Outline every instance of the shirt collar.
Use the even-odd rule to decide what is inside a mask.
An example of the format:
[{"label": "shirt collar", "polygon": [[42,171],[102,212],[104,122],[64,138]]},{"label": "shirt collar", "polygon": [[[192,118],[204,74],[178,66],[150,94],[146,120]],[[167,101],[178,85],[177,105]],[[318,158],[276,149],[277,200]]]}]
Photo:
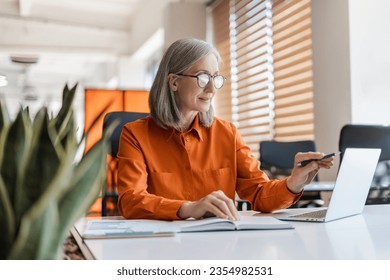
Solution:
[{"label": "shirt collar", "polygon": [[203,141],[203,135],[204,128],[200,123],[198,114],[197,114],[191,128],[190,127],[189,131],[194,131],[194,135],[196,135],[200,141]]},{"label": "shirt collar", "polygon": [[[203,141],[203,131],[204,127],[200,124],[198,115],[196,115],[195,119],[188,131],[184,132],[185,133],[192,133],[201,141]],[[177,129],[172,128],[168,128],[167,139],[168,142],[174,134],[177,133],[181,133],[176,130]]]}]

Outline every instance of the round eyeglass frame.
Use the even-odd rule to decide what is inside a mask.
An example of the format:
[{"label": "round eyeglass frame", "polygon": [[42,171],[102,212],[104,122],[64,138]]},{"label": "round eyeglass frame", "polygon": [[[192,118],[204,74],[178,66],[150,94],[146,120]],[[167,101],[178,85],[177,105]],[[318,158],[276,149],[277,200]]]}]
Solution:
[{"label": "round eyeglass frame", "polygon": [[[204,88],[209,84],[212,79],[213,81],[213,86],[217,89],[218,89],[222,88],[226,79],[227,78],[221,75],[211,75],[206,73],[202,73],[197,75],[175,74],[178,76],[182,76],[187,77],[197,78],[197,83],[200,88]],[[215,79],[218,78],[217,80]]]}]

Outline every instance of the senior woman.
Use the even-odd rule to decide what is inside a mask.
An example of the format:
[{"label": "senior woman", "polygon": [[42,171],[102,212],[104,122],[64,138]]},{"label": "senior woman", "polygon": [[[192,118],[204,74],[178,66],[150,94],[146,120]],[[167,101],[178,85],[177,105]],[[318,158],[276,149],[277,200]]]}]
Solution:
[{"label": "senior woman", "polygon": [[214,116],[212,101],[215,94],[224,84],[226,78],[219,72],[220,56],[214,47],[202,40],[190,38],[177,40],[167,50],[162,59],[150,92],[149,101],[151,116],[139,120],[125,125],[121,135],[119,150],[118,190],[119,196],[118,207],[124,218],[177,220],[192,217],[197,219],[210,216],[238,220],[239,216],[234,203],[235,193],[241,198],[249,201],[255,211],[269,212],[288,207],[299,200],[304,186],[312,180],[320,168],[331,168],[333,158],[320,161],[314,161],[303,167],[298,167],[296,163],[308,159],[321,159],[324,154],[319,152],[299,153],[295,156],[295,166],[290,176],[282,180],[270,180],[265,173],[260,170],[258,161],[251,153],[250,149],[244,142],[234,125]]}]

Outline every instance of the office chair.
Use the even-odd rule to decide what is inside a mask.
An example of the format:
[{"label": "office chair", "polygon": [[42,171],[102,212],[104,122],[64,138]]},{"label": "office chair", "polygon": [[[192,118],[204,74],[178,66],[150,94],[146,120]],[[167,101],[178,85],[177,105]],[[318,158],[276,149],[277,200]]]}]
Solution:
[{"label": "office chair", "polygon": [[[261,169],[272,179],[282,179],[290,175],[293,168],[295,155],[299,152],[316,152],[316,147],[315,142],[310,140],[306,140],[304,141],[285,142],[275,141],[264,141],[260,142],[260,159]],[[321,207],[324,203],[319,192],[304,192],[300,200],[293,207]],[[318,181],[318,176],[316,176],[313,181]]]},{"label": "office chair", "polygon": [[390,204],[390,126],[382,125],[370,125],[348,124],[343,126],[340,132],[339,145],[339,149],[342,153],[340,159],[340,163],[343,158],[343,153],[347,147],[358,148],[381,148],[381,153],[370,191],[365,204]]},{"label": "office chair", "polygon": [[119,123],[114,130],[110,137],[111,150],[109,155],[107,157],[107,181],[106,190],[103,194],[102,201],[102,216],[113,215],[118,215],[117,204],[118,199],[117,188],[117,168],[118,163],[117,156],[119,145],[120,136],[124,125],[128,123],[147,116],[150,114],[146,113],[128,112],[120,111],[118,112],[111,112],[106,114],[103,121],[103,132],[114,122],[119,120]]}]

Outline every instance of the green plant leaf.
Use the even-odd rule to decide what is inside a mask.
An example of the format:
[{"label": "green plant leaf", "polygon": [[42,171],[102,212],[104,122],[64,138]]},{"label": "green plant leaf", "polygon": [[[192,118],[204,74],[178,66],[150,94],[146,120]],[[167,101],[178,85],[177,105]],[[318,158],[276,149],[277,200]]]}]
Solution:
[{"label": "green plant leaf", "polygon": [[0,131],[2,130],[5,125],[5,121],[3,113],[3,107],[1,103],[0,104]]},{"label": "green plant leaf", "polygon": [[[86,154],[76,167],[74,177],[72,178],[71,187],[67,194],[63,196],[59,203],[61,226],[63,230],[69,230],[70,226],[79,218],[86,213],[93,203],[98,197],[101,190],[105,183],[106,177],[106,157],[108,149],[108,138],[103,138],[95,145]],[[75,209],[74,204],[80,206]]]},{"label": "green plant leaf", "polygon": [[57,131],[60,131],[60,127],[64,125],[64,123],[67,123],[70,118],[69,119],[69,114],[73,111],[72,108],[76,92],[77,87],[77,83],[70,91],[67,85],[65,85],[62,96],[62,105],[60,110],[57,115],[56,120],[56,125]]},{"label": "green plant leaf", "polygon": [[[1,250],[0,257],[11,259],[54,259],[58,257],[58,250],[62,245],[71,226],[79,218],[86,213],[101,191],[106,179],[106,157],[109,148],[108,141],[108,135],[112,133],[113,127],[105,133],[102,139],[75,165],[74,161],[78,150],[81,145],[77,143],[76,130],[72,106],[77,85],[70,89],[65,85],[63,95],[63,103],[58,116],[49,118],[45,107],[40,110],[33,121],[29,117],[29,107],[21,108],[17,118],[9,125],[5,125],[0,128],[0,224],[2,231],[0,239]],[[97,119],[102,117],[107,108],[99,113]]]},{"label": "green plant leaf", "polygon": [[[59,226],[62,222],[59,216],[58,202],[61,196],[65,194],[70,187],[70,183],[73,177],[74,169],[73,162],[77,148],[77,144],[75,140],[67,144],[67,150],[61,158],[60,164],[48,186],[43,190],[39,198],[26,213],[22,217],[18,234],[8,258],[13,259],[52,259],[56,258],[58,249],[65,238],[63,233],[59,231]],[[55,131],[54,127],[51,128]]]},{"label": "green plant leaf", "polygon": [[60,131],[57,131],[56,137],[54,139],[54,145],[56,146],[61,143],[61,147],[64,148],[64,147],[67,142],[69,137],[77,138],[76,137],[76,133],[75,135],[76,127],[74,121],[74,115],[75,114],[71,113],[67,116],[69,116],[69,120],[66,121],[66,126],[62,126],[60,129]]},{"label": "green plant leaf", "polygon": [[[15,220],[14,213],[11,200],[9,194],[8,188],[4,182],[2,175],[0,173],[0,227],[2,230],[2,234],[0,234],[0,259],[6,259],[6,254],[9,250],[13,240],[15,232]],[[8,135],[9,123],[8,113],[0,102],[0,127],[0,171],[3,162],[4,156],[5,143],[7,135]],[[5,165],[9,164],[5,161]]]},{"label": "green plant leaf", "polygon": [[8,113],[5,107],[2,106],[1,101],[0,103],[0,107],[1,113],[0,111],[1,118],[0,139],[0,171],[3,162],[4,152],[6,138],[8,134],[8,130],[10,125],[9,116],[8,118]]},{"label": "green plant leaf", "polygon": [[0,228],[2,229],[2,233],[0,235],[0,259],[6,259],[6,254],[10,249],[14,238],[15,230],[15,219],[10,199],[5,185],[3,180],[0,175]]},{"label": "green plant leaf", "polygon": [[67,85],[64,87],[62,99],[62,106],[57,116],[53,119],[55,127],[56,127],[58,134],[57,138],[55,140],[55,144],[60,141],[64,146],[66,142],[66,137],[70,135],[69,131],[73,129],[70,124],[74,124],[74,119],[73,108],[72,108],[75,97],[77,87],[77,83],[73,88],[69,90]]},{"label": "green plant leaf", "polygon": [[0,132],[1,132],[3,128],[9,125],[10,121],[8,112],[6,108],[6,106],[5,108],[1,102],[0,103]]},{"label": "green plant leaf", "polygon": [[[57,251],[59,247],[63,242],[72,224],[85,213],[98,196],[101,188],[105,180],[105,163],[102,159],[106,155],[108,144],[101,141],[90,150],[80,162],[77,166],[70,168],[69,159],[63,162],[55,178],[48,189],[39,200],[26,214],[22,220],[18,237],[12,250],[10,256],[11,259],[52,259],[57,257]],[[76,146],[72,148],[76,151]]]},{"label": "green plant leaf", "polygon": [[[99,195],[106,182],[106,157],[110,147],[109,142],[109,136],[113,133],[114,128],[119,124],[114,122],[106,131],[101,140],[96,143],[87,153],[75,168],[75,172],[71,184],[69,191],[63,196],[59,202],[59,213],[61,222],[59,230],[59,234],[63,233],[63,239],[65,239],[65,235],[73,224],[83,215],[85,214]],[[78,205],[79,207],[75,209],[74,204]]]},{"label": "green plant leaf", "polygon": [[51,182],[59,167],[61,155],[59,149],[54,146],[49,130],[49,121],[46,108],[42,108],[37,114],[32,127],[34,128],[31,140],[31,145],[27,155],[21,165],[17,185],[17,199],[15,205],[15,214],[17,223],[19,223],[22,216],[39,198]]},{"label": "green plant leaf", "polygon": [[[17,199],[16,198],[18,174],[19,167],[21,166],[26,152],[29,148],[29,139],[31,132],[31,128],[28,127],[28,116],[26,110],[21,110],[18,114],[15,120],[7,132],[5,137],[4,144],[4,148],[2,156],[3,161],[0,172],[7,190],[11,203],[15,205]],[[4,163],[5,159],[7,161],[5,165]]]}]

